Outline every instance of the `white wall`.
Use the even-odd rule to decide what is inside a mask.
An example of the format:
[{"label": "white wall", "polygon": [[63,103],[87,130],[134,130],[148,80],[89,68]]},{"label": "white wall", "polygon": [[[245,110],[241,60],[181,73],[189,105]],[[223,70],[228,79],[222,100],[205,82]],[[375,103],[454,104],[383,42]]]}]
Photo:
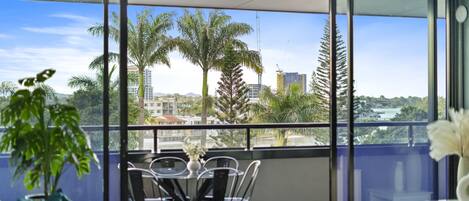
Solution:
[{"label": "white wall", "polygon": [[[328,158],[292,158],[290,159],[272,159],[262,160],[261,168],[255,188],[252,201],[324,201],[328,200],[329,188],[329,162]],[[250,161],[240,161],[241,162],[240,169],[244,170]]]}]

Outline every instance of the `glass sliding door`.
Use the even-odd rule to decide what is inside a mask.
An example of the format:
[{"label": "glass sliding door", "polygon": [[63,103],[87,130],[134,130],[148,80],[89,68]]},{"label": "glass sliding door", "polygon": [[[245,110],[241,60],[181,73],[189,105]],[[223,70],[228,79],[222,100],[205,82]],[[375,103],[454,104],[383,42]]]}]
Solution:
[{"label": "glass sliding door", "polygon": [[362,200],[361,192],[353,190],[355,177],[360,184],[360,170],[353,170],[353,145],[350,140],[353,133],[354,110],[349,110],[348,104],[353,104],[353,94],[354,90],[353,85],[353,77],[353,53],[351,48],[353,47],[353,0],[339,0],[337,3],[336,27],[337,32],[336,41],[336,78],[337,86],[336,90],[337,118],[338,124],[337,129],[337,171],[337,200],[344,201],[352,197],[356,200]]},{"label": "glass sliding door", "polygon": [[[19,79],[32,76],[48,68],[56,69],[56,73],[46,84],[45,88],[48,93],[47,104],[62,103],[76,107],[81,117],[80,124],[85,132],[89,135],[91,147],[102,163],[103,156],[103,122],[102,99],[103,85],[99,78],[102,74],[102,66],[93,67],[92,61],[103,54],[103,37],[91,33],[87,30],[94,25],[103,21],[103,5],[101,1],[95,1],[91,3],[14,0],[2,3],[0,10],[1,21],[0,26],[0,86],[2,87],[0,95],[0,110],[5,107],[13,91],[21,87],[17,85]],[[73,200],[103,200],[103,170],[99,168],[99,165],[92,162],[90,166],[90,173],[78,178],[73,167],[69,165],[65,165],[59,184],[64,193]],[[0,153],[0,177],[3,181],[0,185],[0,200],[8,201],[21,199],[25,194],[42,193],[42,185],[37,189],[28,191],[23,183],[24,176],[20,176],[16,182],[13,179],[14,168],[8,161],[10,157],[9,153]],[[0,138],[5,130],[0,127]]]},{"label": "glass sliding door", "polygon": [[[406,1],[377,1],[355,0],[353,29],[354,33],[354,64],[355,98],[354,151],[354,161],[355,171],[361,172],[360,176],[355,177],[355,190],[361,193],[361,200],[403,200],[407,199],[416,200],[431,200],[439,197],[437,188],[438,176],[437,166],[429,156],[429,145],[425,128],[437,106],[435,100],[445,98],[438,98],[442,91],[436,91],[437,79],[428,75],[438,70],[435,61],[432,57],[438,57],[437,51],[431,52],[437,39],[428,40],[434,35],[428,34],[441,29],[441,23],[434,24],[436,28],[431,31],[428,20],[432,19],[427,6],[436,7],[436,2],[424,0]],[[431,6],[427,2],[433,2]]]},{"label": "glass sliding door", "polygon": [[[120,200],[120,168],[119,170],[121,152],[120,154],[120,129],[121,111],[120,100],[121,96],[120,89],[120,63],[118,55],[120,54],[119,46],[120,32],[121,27],[120,24],[120,12],[121,2],[118,0],[110,0],[108,6],[107,12],[108,34],[107,42],[108,50],[108,63],[109,87],[108,91],[109,97],[108,99],[109,103],[109,114],[108,118],[109,123],[108,146],[109,151],[108,172],[109,172],[108,185],[109,192],[103,192],[108,195],[109,200],[103,200],[105,201]],[[102,23],[104,29],[104,22],[103,24]]]},{"label": "glass sliding door", "polygon": [[[240,4],[242,8],[232,9],[231,1],[225,5],[208,3],[191,8],[192,2],[187,5],[174,5],[162,6],[152,2],[128,5],[128,41],[124,41],[128,46],[128,124],[143,127],[132,126],[128,134],[129,158],[134,159],[145,154],[146,160],[133,160],[137,166],[147,167],[151,159],[163,156],[169,152],[181,151],[185,142],[203,145],[211,150],[228,151],[239,155],[255,153],[252,157],[240,159],[240,170],[244,170],[255,156],[264,152],[327,147],[330,142],[329,123],[329,53],[329,46],[325,44],[329,39],[328,0],[316,0],[311,3],[316,10],[312,12],[294,12],[282,10],[283,0],[269,2],[276,6],[276,12],[269,10],[269,6],[255,1]],[[262,161],[264,169],[260,174],[253,200],[328,200],[328,175],[329,167],[327,157],[309,158],[287,158]],[[261,74],[251,62],[243,62],[236,65],[241,73],[234,84],[245,87],[247,91],[240,90],[230,94],[226,86],[232,78],[218,62],[230,60],[224,55],[231,45],[223,37],[233,41],[236,56],[245,56],[244,51],[259,54],[263,69]],[[155,43],[149,53],[164,47],[164,41],[178,38],[195,49],[207,46],[209,50],[197,49],[201,54],[208,51],[209,55],[192,54],[182,47],[156,52],[161,54],[158,60],[147,62],[140,50],[139,44]],[[158,41],[146,41],[138,31],[145,32],[137,27],[154,23],[157,19],[168,23],[167,27],[160,29]],[[150,182],[145,182],[144,190],[149,198],[159,196]],[[216,126],[262,125],[248,129],[229,129],[216,127]],[[238,92],[246,93],[235,103],[225,102],[232,95],[239,96]],[[212,41],[192,41],[207,33]],[[237,108],[234,115],[229,113],[229,103]],[[297,128],[295,124],[310,124],[313,126]],[[201,27],[193,27],[189,20],[198,20],[195,24]],[[194,189],[193,183],[188,182],[188,189]],[[230,30],[226,27],[237,27],[241,30]],[[341,112],[345,112],[345,105],[341,105]],[[212,34],[203,30],[216,30]],[[342,27],[340,32],[346,32],[346,27]],[[274,126],[264,128],[265,124]],[[341,44],[344,48],[345,39]],[[312,165],[316,171],[311,171]],[[283,189],[289,189],[287,194]],[[201,126],[206,128],[196,129]]]},{"label": "glass sliding door", "polygon": [[336,72],[337,76],[336,79],[337,85],[336,94],[337,98],[336,102],[337,106],[337,117],[338,127],[336,128],[337,132],[337,200],[343,201],[347,200],[350,194],[349,189],[349,156],[350,149],[348,136],[349,134],[348,111],[347,107],[348,103],[349,91],[348,75],[350,66],[348,55],[350,54],[349,49],[349,39],[350,29],[348,20],[349,2],[348,0],[343,0],[341,1],[337,1],[336,30]]}]

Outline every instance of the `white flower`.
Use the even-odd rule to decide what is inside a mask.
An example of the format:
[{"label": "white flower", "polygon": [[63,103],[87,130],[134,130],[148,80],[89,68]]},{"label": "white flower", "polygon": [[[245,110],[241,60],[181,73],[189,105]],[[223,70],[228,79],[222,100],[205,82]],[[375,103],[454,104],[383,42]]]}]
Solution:
[{"label": "white flower", "polygon": [[198,160],[199,158],[204,156],[207,150],[206,148],[196,144],[192,144],[189,140],[188,138],[183,141],[185,141],[184,143],[183,150],[186,154],[191,160]]},{"label": "white flower", "polygon": [[462,110],[458,111],[451,109],[449,112],[449,114],[451,121],[445,120],[440,120],[433,123],[427,126],[428,134],[429,139],[431,143],[430,150],[430,156],[437,161],[449,155],[457,155],[461,157],[469,156],[469,111]]}]

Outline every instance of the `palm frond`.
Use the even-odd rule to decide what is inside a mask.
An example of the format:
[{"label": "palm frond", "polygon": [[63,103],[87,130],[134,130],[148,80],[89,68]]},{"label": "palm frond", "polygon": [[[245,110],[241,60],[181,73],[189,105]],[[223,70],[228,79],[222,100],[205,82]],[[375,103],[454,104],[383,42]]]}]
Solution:
[{"label": "palm frond", "polygon": [[[103,55],[96,57],[89,65],[89,69],[94,70],[98,70],[103,68],[104,60],[104,55]],[[109,52],[109,57],[108,59],[109,63],[118,62],[119,60],[119,53]]]},{"label": "palm frond", "polygon": [[261,57],[258,51],[250,50],[241,50],[237,51],[237,53],[239,56],[240,61],[242,65],[247,67],[255,71],[256,73],[261,74],[263,73],[263,69],[261,59]]},{"label": "palm frond", "polygon": [[98,85],[97,81],[90,77],[86,76],[74,76],[69,80],[68,85],[68,86],[72,88],[85,89],[94,88],[98,86]]}]

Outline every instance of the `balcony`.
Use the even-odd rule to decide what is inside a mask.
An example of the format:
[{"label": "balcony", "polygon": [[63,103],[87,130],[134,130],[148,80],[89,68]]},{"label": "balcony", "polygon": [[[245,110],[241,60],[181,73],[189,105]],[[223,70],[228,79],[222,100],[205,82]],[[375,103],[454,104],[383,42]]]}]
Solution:
[{"label": "balcony", "polygon": [[[206,157],[221,156],[231,156],[240,160],[242,170],[253,160],[261,160],[264,166],[259,177],[259,182],[253,200],[282,200],[291,199],[292,195],[297,200],[322,199],[328,200],[328,186],[323,184],[328,182],[328,165],[330,150],[328,145],[315,145],[314,143],[276,147],[272,146],[265,146],[265,140],[259,140],[250,133],[259,130],[269,129],[272,136],[272,131],[276,129],[294,130],[294,132],[304,132],[313,129],[329,129],[329,123],[297,123],[295,124],[237,124],[229,125],[225,124],[217,125],[164,125],[142,126],[129,126],[129,131],[149,131],[137,134],[151,135],[152,147],[145,147],[145,150],[135,150],[129,152],[129,160],[140,166],[147,166],[155,157],[169,156],[186,157],[181,149],[173,149],[174,145],[161,141],[166,138],[160,135],[166,131],[175,131],[191,136],[197,131],[238,130],[246,141],[242,143],[245,147],[214,148],[210,150]],[[370,123],[355,123],[356,128],[381,129],[403,128],[395,144],[381,143],[356,145],[355,155],[358,186],[357,200],[365,200],[371,189],[386,189],[393,188],[393,182],[383,182],[383,180],[392,180],[394,176],[394,166],[397,161],[407,161],[412,164],[416,159],[421,171],[417,174],[408,177],[408,182],[414,182],[424,184],[413,187],[426,192],[432,192],[431,178],[423,176],[434,173],[432,167],[433,161],[428,155],[429,147],[427,143],[422,143],[425,139],[422,127],[426,126],[428,122],[374,122]],[[78,180],[72,172],[68,173],[62,187],[73,200],[77,200],[85,198],[89,200],[101,200],[102,171],[94,167],[90,175]],[[110,154],[110,183],[113,190],[118,189],[119,173],[118,165],[119,159],[117,146]],[[28,193],[20,182],[12,186],[8,183],[3,183],[2,189],[9,189],[5,200],[14,200],[16,195]],[[1,159],[1,165],[2,178],[13,178],[8,169],[8,155],[3,155]],[[338,146],[339,169],[344,168],[346,160],[346,147]],[[83,126],[84,130],[91,134],[102,135],[102,126]],[[116,134],[119,130],[118,126],[111,126],[111,136],[118,138]],[[118,193],[112,193],[110,200],[119,200]],[[342,129],[347,125],[341,122],[338,129]],[[76,185],[88,187],[85,189],[76,189]],[[102,161],[102,152],[98,150],[98,156]],[[283,193],[284,189],[290,189],[288,194]],[[296,141],[308,141],[306,138]],[[146,190],[151,193],[149,185]],[[185,131],[192,131],[189,135]],[[273,140],[269,141],[273,144]]]}]

